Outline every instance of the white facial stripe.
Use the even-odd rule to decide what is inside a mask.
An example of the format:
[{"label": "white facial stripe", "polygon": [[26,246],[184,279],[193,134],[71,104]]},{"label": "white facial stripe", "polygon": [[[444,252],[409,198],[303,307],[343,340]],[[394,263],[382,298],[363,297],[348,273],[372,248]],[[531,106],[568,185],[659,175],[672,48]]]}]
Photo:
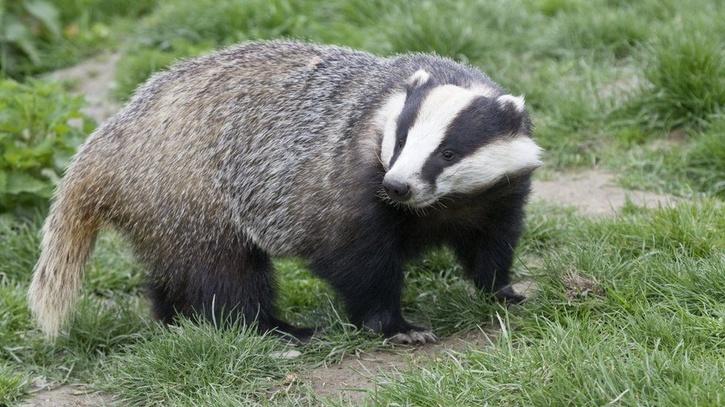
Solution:
[{"label": "white facial stripe", "polygon": [[406,143],[390,171],[389,176],[405,180],[411,183],[421,183],[419,175],[425,162],[442,141],[449,125],[455,119],[459,112],[469,106],[474,98],[480,94],[463,88],[451,85],[444,85],[432,89],[421,106],[414,123],[409,131]]},{"label": "white facial stripe", "polygon": [[541,149],[531,138],[524,136],[519,136],[513,139],[500,140],[482,147],[472,155],[465,158],[454,165],[445,169],[439,176],[437,182],[437,194],[441,195],[449,193],[470,193],[491,185],[508,174],[514,174],[526,169],[532,169],[538,167],[542,164],[540,157]]},{"label": "white facial stripe", "polygon": [[[406,96],[403,92],[392,94],[378,111],[376,115],[375,122],[378,128],[382,130],[383,136],[381,143],[381,159],[386,170],[389,170],[389,164],[395,148],[397,119],[403,108]],[[496,91],[487,85],[479,84],[472,87],[468,92],[465,89],[455,88],[465,93],[471,93],[475,96],[493,97]],[[431,78],[427,71],[420,69],[413,74],[408,80],[409,84],[413,83],[417,86],[426,82]],[[447,86],[452,87],[452,85]]]},{"label": "white facial stripe", "polygon": [[474,92],[482,96],[484,96],[490,98],[496,95],[496,91],[493,87],[483,84],[474,84],[470,89]]},{"label": "white facial stripe", "polygon": [[404,105],[406,97],[405,93],[396,93],[391,96],[377,113],[376,118],[376,124],[383,132],[383,138],[381,142],[381,160],[386,170],[387,170],[395,147],[396,137],[397,118],[400,114]]}]

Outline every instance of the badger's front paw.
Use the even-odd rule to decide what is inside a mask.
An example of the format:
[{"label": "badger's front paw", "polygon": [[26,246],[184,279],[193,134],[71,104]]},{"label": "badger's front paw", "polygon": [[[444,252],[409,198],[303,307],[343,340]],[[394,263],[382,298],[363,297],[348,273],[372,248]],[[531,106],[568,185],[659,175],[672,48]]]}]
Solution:
[{"label": "badger's front paw", "polygon": [[391,311],[382,311],[370,315],[363,320],[362,327],[374,332],[386,336],[385,342],[405,344],[420,344],[433,343],[437,341],[436,337],[430,330],[410,324],[404,319],[399,311],[395,312]]},{"label": "badger's front paw", "polygon": [[400,332],[386,338],[384,342],[389,342],[401,344],[420,344],[433,343],[437,342],[437,338],[435,334],[433,334],[431,330],[427,330],[415,327],[405,332]]},{"label": "badger's front paw", "polygon": [[511,304],[517,304],[521,303],[526,300],[526,297],[522,295],[515,292],[511,285],[508,285],[495,292],[494,296],[497,300],[502,302],[508,305]]}]

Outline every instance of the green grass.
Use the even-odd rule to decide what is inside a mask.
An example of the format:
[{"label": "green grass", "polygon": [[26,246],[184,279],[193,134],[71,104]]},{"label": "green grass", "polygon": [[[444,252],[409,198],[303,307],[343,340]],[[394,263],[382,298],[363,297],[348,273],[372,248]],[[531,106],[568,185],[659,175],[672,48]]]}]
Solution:
[{"label": "green grass", "polygon": [[725,198],[725,119],[720,118],[704,131],[690,131],[682,134],[687,138],[685,142],[675,140],[656,147],[646,146],[631,146],[626,154],[611,158],[611,162],[623,172],[621,179],[624,185],[631,188],[641,188],[645,184],[651,189],[674,192],[685,196],[690,195],[697,191],[721,198]]},{"label": "green grass", "polygon": [[684,35],[677,35],[673,33],[659,37],[645,53],[646,61],[643,73],[648,84],[642,91],[642,95],[634,100],[635,106],[640,109],[639,114],[644,126],[655,129],[692,128],[706,128],[713,116],[721,113],[725,102],[725,53],[720,40],[705,29],[699,30],[686,27]]},{"label": "green grass", "polygon": [[648,25],[640,23],[643,17],[629,7],[604,8],[597,6],[589,6],[572,13],[565,13],[553,33],[550,53],[563,58],[574,53],[593,53],[613,56],[618,59],[626,57],[635,51],[636,47],[647,39],[650,29]]},{"label": "green grass", "polygon": [[120,396],[124,403],[154,405],[199,405],[205,400],[212,400],[222,394],[240,405],[262,401],[267,398],[267,393],[292,369],[292,360],[276,358],[274,352],[284,351],[287,347],[274,338],[258,335],[248,328],[235,324],[227,329],[215,329],[212,325],[205,323],[196,324],[186,321],[173,329],[156,329],[148,339],[131,346],[122,354],[111,357],[105,369],[107,376],[104,387]]},{"label": "green grass", "polygon": [[24,375],[16,373],[8,364],[0,363],[0,405],[7,405],[20,399],[25,392],[25,389],[27,385],[27,379]]},{"label": "green grass", "polygon": [[725,400],[723,385],[725,366],[725,256],[725,211],[719,202],[704,202],[655,212],[636,210],[615,220],[589,221],[574,219],[566,238],[549,244],[555,247],[542,252],[544,267],[538,280],[540,294],[520,309],[501,314],[502,332],[491,348],[447,355],[442,362],[423,364],[397,378],[390,378],[372,398],[375,405],[603,405],[615,401],[625,405],[721,405]]}]

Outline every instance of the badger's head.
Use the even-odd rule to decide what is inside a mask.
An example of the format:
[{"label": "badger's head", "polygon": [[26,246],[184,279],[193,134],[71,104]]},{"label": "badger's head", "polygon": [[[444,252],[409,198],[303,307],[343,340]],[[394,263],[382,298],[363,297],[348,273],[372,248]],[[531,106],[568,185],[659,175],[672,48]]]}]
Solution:
[{"label": "badger's head", "polygon": [[506,177],[531,171],[540,165],[540,149],[530,137],[530,127],[524,107],[524,98],[505,94],[483,85],[468,88],[447,84],[437,84],[425,70],[418,70],[408,80],[405,93],[394,94],[378,112],[378,124],[382,129],[381,160],[386,172],[381,186],[389,198],[415,208],[422,208],[438,202],[441,197],[450,195],[471,194],[482,191]]}]

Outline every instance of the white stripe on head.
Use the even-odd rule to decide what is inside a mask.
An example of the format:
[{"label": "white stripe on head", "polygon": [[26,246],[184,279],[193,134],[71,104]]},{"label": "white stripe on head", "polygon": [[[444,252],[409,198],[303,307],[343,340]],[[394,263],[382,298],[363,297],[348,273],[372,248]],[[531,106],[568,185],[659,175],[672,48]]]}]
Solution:
[{"label": "white stripe on head", "polygon": [[532,139],[526,136],[518,136],[511,139],[502,139],[481,147],[473,154],[463,159],[459,162],[445,169],[439,176],[436,183],[437,188],[436,194],[440,196],[451,193],[470,193],[484,188],[493,184],[507,175],[518,173],[525,170],[539,167],[542,163],[540,159],[541,149]]},{"label": "white stripe on head", "polygon": [[405,93],[400,92],[391,95],[377,113],[375,121],[378,128],[383,130],[383,137],[381,143],[381,153],[380,157],[384,167],[387,171],[395,147],[396,135],[397,119],[403,109],[406,97]]},{"label": "white stripe on head", "polygon": [[489,98],[494,97],[497,93],[496,89],[491,86],[485,84],[479,83],[473,85],[470,89],[472,91]]},{"label": "white stripe on head", "polygon": [[[423,184],[419,177],[423,166],[428,158],[436,149],[444,138],[449,125],[457,116],[459,112],[469,106],[474,99],[480,95],[472,91],[453,85],[442,85],[432,89],[423,102],[414,123],[409,130],[406,142],[396,161],[388,173],[390,177],[412,181],[412,189],[417,190],[423,186],[414,184]],[[395,135],[393,130],[393,145]]]}]

